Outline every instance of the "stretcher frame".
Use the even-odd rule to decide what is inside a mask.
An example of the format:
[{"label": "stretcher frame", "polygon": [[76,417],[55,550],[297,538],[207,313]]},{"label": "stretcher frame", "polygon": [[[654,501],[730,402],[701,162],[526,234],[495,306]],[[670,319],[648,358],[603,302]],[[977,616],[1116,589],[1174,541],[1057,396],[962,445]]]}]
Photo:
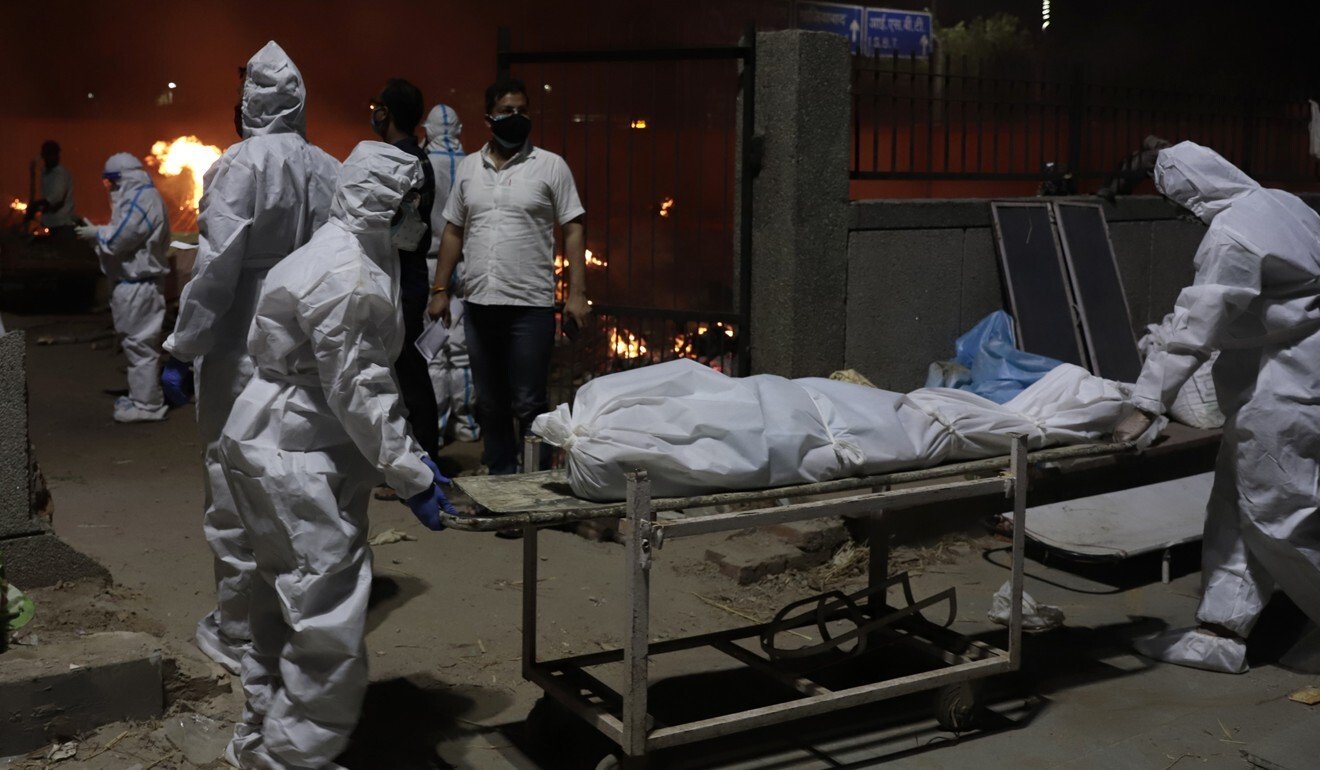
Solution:
[{"label": "stretcher frame", "polygon": [[[927,622],[918,613],[889,606],[885,587],[907,582],[888,580],[889,528],[885,516],[918,506],[996,495],[1009,499],[1018,521],[1025,521],[1030,465],[1117,453],[1131,447],[1126,444],[1093,444],[1028,453],[1025,437],[1013,435],[1009,456],[922,470],[782,488],[677,499],[653,499],[647,474],[640,470],[628,475],[627,498],[623,504],[600,504],[582,500],[579,507],[545,511],[534,510],[480,517],[444,517],[447,526],[468,532],[521,528],[523,534],[522,675],[620,747],[622,768],[645,768],[647,756],[655,751],[943,687],[940,704],[951,703],[954,711],[937,714],[943,727],[958,730],[973,706],[971,684],[986,677],[1018,670],[1021,665],[1025,527],[1013,527],[1010,578],[1012,605],[1006,651]],[[652,643],[649,637],[651,572],[657,553],[670,541],[693,536],[838,516],[868,516],[869,563],[866,614],[874,621],[896,612],[910,621],[877,630],[885,642],[898,642],[929,657],[936,669],[834,691],[802,674],[781,670],[763,655],[737,643],[774,630],[765,624]],[[538,534],[542,527],[623,515],[626,616],[623,648],[553,660],[538,660],[537,636]],[[798,699],[678,725],[659,725],[647,711],[649,660],[653,656],[705,647],[717,650],[797,692]],[[772,500],[769,506],[741,512],[707,513],[660,521],[656,512],[751,500]],[[585,669],[622,662],[625,672],[623,692],[617,692]],[[525,445],[525,467],[535,467],[541,446],[533,439]],[[480,503],[481,476],[457,481]],[[854,493],[826,500],[804,498],[841,490]],[[554,472],[523,474],[523,481],[554,478]],[[816,623],[810,616],[777,630]]]}]

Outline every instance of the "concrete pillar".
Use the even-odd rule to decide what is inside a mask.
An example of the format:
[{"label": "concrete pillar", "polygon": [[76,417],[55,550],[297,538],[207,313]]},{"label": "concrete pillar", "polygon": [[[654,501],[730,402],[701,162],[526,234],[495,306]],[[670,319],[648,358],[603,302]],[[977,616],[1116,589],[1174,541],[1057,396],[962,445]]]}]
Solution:
[{"label": "concrete pillar", "polygon": [[751,355],[754,371],[791,377],[824,376],[844,366],[844,325],[846,296],[849,177],[848,172],[851,61],[847,42],[840,36],[817,32],[789,30],[758,34],[755,94],[755,130],[761,150],[760,168],[752,184],[753,208],[751,275]]},{"label": "concrete pillar", "polygon": [[89,577],[109,578],[109,573],[98,563],[64,543],[50,530],[49,525],[33,507],[35,476],[28,430],[28,406],[25,361],[25,334],[18,331],[0,336],[0,555],[4,558],[6,578],[22,589],[52,585],[60,581]]}]

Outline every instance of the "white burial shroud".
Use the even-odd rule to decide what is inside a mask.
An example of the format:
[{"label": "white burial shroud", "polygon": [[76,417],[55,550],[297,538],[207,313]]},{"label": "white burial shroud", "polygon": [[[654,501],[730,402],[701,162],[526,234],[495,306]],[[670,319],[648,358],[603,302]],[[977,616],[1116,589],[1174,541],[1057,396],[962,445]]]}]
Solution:
[{"label": "white burial shroud", "polygon": [[691,360],[683,359],[600,377],[582,386],[574,401],[536,419],[532,432],[566,452],[570,483],[575,495],[600,502],[625,498],[626,473],[645,468],[655,497],[684,496],[799,484],[933,466],[947,462],[999,456],[1009,452],[1009,433],[1026,434],[1031,449],[1102,439],[1133,409],[1127,399],[1129,386],[1098,378],[1077,366],[1061,365],[1003,406],[962,390],[923,388],[905,395],[823,378],[787,379],[769,374],[733,379]]}]

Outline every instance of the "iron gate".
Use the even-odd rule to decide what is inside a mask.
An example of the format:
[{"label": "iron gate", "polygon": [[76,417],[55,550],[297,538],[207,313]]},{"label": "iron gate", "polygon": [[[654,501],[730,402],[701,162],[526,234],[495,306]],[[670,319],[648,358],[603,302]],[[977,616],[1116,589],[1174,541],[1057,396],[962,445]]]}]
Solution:
[{"label": "iron gate", "polygon": [[[737,45],[724,47],[553,52],[522,52],[510,50],[508,30],[500,30],[497,58],[498,73],[519,78],[528,88],[535,143],[564,157],[573,173],[586,211],[588,292],[595,320],[574,344],[558,336],[550,382],[551,404],[567,401],[582,382],[602,374],[682,357],[692,358],[732,375],[749,373],[751,196],[735,197],[735,174],[741,169],[742,189],[750,191],[752,91],[743,86],[754,82],[755,36],[750,33]],[[556,246],[557,302],[562,303],[567,271],[559,241]]]}]

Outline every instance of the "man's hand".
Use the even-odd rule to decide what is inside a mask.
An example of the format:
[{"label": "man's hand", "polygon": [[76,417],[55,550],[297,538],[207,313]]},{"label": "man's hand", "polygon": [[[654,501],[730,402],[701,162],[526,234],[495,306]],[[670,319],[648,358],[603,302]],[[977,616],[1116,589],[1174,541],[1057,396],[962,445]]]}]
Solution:
[{"label": "man's hand", "polygon": [[1154,416],[1142,410],[1138,409],[1118,424],[1114,433],[1114,441],[1118,443],[1128,443],[1138,440],[1150,427],[1154,421]]},{"label": "man's hand", "polygon": [[98,239],[99,235],[99,227],[89,224],[75,227],[75,233],[78,238],[83,240],[94,241]]},{"label": "man's hand", "polygon": [[584,294],[578,293],[571,293],[564,305],[564,312],[576,322],[580,328],[585,329],[591,314],[591,307]]},{"label": "man's hand", "polygon": [[447,327],[451,325],[450,302],[448,291],[433,294],[428,304],[427,313],[432,320],[441,320]]}]

